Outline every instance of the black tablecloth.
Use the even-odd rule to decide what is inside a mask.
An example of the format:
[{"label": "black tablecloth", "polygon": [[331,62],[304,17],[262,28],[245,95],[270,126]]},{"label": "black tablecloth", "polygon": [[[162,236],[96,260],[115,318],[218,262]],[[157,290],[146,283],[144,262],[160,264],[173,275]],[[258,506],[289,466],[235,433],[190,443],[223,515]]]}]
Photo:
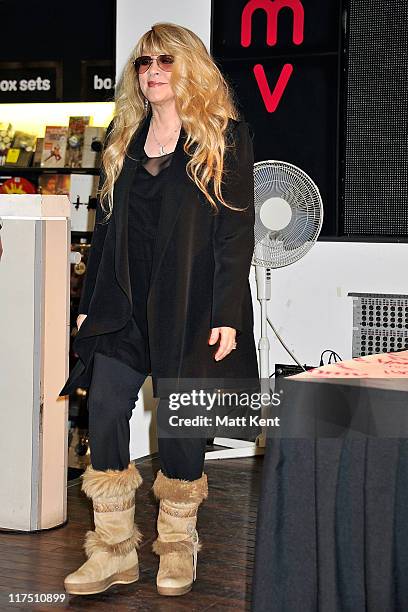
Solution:
[{"label": "black tablecloth", "polygon": [[[407,406],[408,392],[389,389],[369,389],[351,385],[327,384],[309,382],[297,385],[288,378],[281,382],[284,399],[280,407],[281,428],[269,430],[264,460],[262,490],[259,502],[251,610],[255,612],[385,612],[408,611],[408,441],[405,426],[401,426]],[[302,422],[305,412],[315,416],[318,407],[319,423],[313,434],[312,418]],[[343,423],[338,421],[343,408],[346,416]]]}]

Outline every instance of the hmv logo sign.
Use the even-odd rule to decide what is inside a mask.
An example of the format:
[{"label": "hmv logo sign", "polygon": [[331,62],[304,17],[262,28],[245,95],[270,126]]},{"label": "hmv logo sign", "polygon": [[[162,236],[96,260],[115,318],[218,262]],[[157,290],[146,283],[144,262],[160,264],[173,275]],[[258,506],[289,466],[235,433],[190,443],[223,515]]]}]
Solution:
[{"label": "hmv logo sign", "polygon": [[[278,16],[283,9],[290,10],[293,17],[292,36],[292,43],[298,46],[302,44],[304,39],[304,9],[301,0],[249,0],[242,9],[241,20],[240,44],[244,48],[250,48],[252,43],[252,33],[254,13],[263,12],[266,19],[266,44],[271,47],[275,46],[278,41]],[[279,75],[267,75],[263,65],[259,63],[253,66],[253,74],[263,100],[266,110],[271,113],[275,112],[278,107],[288,83],[292,76],[294,69],[293,64],[285,63]]]}]

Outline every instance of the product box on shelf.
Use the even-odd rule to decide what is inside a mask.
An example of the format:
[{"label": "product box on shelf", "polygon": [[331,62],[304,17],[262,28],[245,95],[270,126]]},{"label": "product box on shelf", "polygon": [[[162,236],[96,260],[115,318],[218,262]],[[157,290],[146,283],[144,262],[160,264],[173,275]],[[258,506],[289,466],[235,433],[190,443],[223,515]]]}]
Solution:
[{"label": "product box on shelf", "polygon": [[46,126],[41,162],[41,167],[50,167],[54,168],[61,167],[65,167],[65,157],[67,145],[68,128],[63,126]]},{"label": "product box on shelf", "polygon": [[84,134],[84,142],[82,156],[82,168],[94,168],[99,167],[101,159],[101,153],[103,140],[106,132],[106,127],[86,126]]},{"label": "product box on shelf", "polygon": [[90,118],[89,116],[71,116],[69,120],[67,148],[65,158],[65,167],[80,168],[82,167],[82,159],[84,144],[84,135],[86,127],[89,126]]}]

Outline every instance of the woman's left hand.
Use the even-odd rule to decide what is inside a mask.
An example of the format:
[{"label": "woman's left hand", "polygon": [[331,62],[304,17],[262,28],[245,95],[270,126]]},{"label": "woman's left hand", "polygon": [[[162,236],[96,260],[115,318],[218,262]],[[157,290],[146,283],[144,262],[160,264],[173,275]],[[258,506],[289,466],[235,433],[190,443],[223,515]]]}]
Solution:
[{"label": "woman's left hand", "polygon": [[218,349],[215,355],[215,360],[218,361],[222,359],[227,355],[235,348],[236,344],[235,340],[236,334],[236,330],[231,327],[223,326],[225,327],[212,328],[209,343],[211,345],[215,344],[220,337],[220,344]]}]

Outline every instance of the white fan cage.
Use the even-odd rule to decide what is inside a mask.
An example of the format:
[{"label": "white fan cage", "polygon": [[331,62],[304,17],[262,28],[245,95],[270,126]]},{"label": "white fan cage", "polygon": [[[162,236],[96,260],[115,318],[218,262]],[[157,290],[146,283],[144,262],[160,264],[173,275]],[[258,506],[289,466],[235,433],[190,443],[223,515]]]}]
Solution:
[{"label": "white fan cage", "polygon": [[[323,220],[323,205],[318,187],[306,173],[295,165],[280,161],[268,160],[255,163],[254,168],[255,220],[255,246],[252,263],[270,268],[278,268],[292,264],[304,256],[314,245],[319,235]],[[261,221],[260,212],[262,205],[271,198],[280,198],[286,201],[291,210],[291,220],[284,229],[277,231],[269,230]]]}]

